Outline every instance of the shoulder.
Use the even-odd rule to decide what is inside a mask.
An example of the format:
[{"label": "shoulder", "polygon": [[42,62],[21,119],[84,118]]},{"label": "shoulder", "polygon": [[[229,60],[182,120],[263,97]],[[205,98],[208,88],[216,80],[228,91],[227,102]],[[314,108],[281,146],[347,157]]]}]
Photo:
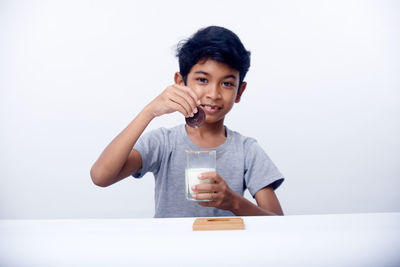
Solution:
[{"label": "shoulder", "polygon": [[183,125],[179,125],[171,128],[160,127],[160,128],[150,130],[144,133],[143,136],[147,136],[156,137],[156,136],[161,137],[168,138],[179,135],[181,134],[182,126]]},{"label": "shoulder", "polygon": [[238,132],[230,130],[227,130],[229,135],[231,133],[231,145],[236,148],[233,149],[243,154],[245,164],[253,164],[255,161],[260,162],[270,161],[268,155],[255,138],[243,135]]},{"label": "shoulder", "polygon": [[136,146],[138,147],[144,145],[153,147],[156,146],[172,147],[176,142],[176,140],[178,140],[182,139],[182,137],[184,129],[182,125],[180,125],[170,128],[166,128],[162,127],[154,129],[149,130],[142,134],[138,141]]},{"label": "shoulder", "polygon": [[258,144],[257,140],[255,138],[242,135],[242,134],[236,131],[231,130],[227,128],[226,127],[228,136],[231,136],[231,140],[234,145],[236,146],[240,146],[246,151],[250,149],[256,149],[261,148]]}]

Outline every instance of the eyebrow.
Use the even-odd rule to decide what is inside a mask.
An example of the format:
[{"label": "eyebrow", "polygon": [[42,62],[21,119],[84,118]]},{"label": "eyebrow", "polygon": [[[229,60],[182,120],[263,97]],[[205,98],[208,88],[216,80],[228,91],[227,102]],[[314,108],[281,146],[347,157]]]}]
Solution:
[{"label": "eyebrow", "polygon": [[[196,74],[202,74],[208,76],[210,76],[210,74],[206,72],[202,71],[197,71],[193,73]],[[234,75],[230,74],[228,75],[227,75],[224,77],[222,78],[226,79],[229,78],[233,78],[235,80],[238,78]]]}]

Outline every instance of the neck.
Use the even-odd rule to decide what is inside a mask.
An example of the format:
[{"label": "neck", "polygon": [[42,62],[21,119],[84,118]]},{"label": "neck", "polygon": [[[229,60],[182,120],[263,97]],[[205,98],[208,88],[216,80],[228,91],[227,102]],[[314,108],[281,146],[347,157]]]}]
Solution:
[{"label": "neck", "polygon": [[225,142],[226,138],[225,128],[222,120],[215,123],[209,124],[205,123],[198,128],[192,128],[185,124],[186,131],[191,140],[197,145],[204,148],[213,148],[217,147]]}]

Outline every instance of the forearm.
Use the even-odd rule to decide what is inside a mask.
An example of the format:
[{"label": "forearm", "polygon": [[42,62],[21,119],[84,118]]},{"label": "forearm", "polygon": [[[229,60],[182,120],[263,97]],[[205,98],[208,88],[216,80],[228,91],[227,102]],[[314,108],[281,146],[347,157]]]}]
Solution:
[{"label": "forearm", "polygon": [[93,166],[91,170],[91,176],[94,183],[100,185],[106,186],[114,182],[115,178],[122,168],[127,160],[129,155],[138,139],[152,119],[155,117],[146,106],[125,129],[113,139],[111,143],[107,146]]},{"label": "forearm", "polygon": [[233,201],[233,206],[231,211],[237,216],[266,216],[279,215],[283,215],[280,210],[273,211],[275,210],[268,210],[256,205],[247,199],[238,194],[236,194],[236,196]]}]

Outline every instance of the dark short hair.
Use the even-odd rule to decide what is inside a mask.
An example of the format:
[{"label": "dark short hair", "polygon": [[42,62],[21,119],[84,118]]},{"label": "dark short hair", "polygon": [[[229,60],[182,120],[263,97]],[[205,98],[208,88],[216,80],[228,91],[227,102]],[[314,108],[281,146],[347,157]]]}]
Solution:
[{"label": "dark short hair", "polygon": [[202,60],[208,59],[212,59],[225,64],[238,71],[239,71],[240,78],[239,85],[242,83],[250,66],[250,51],[247,51],[237,35],[231,31],[225,28],[217,26],[211,26],[201,29],[188,39],[180,42],[177,47],[177,56],[179,60],[179,64],[180,72],[186,84],[188,74],[193,66]]}]

